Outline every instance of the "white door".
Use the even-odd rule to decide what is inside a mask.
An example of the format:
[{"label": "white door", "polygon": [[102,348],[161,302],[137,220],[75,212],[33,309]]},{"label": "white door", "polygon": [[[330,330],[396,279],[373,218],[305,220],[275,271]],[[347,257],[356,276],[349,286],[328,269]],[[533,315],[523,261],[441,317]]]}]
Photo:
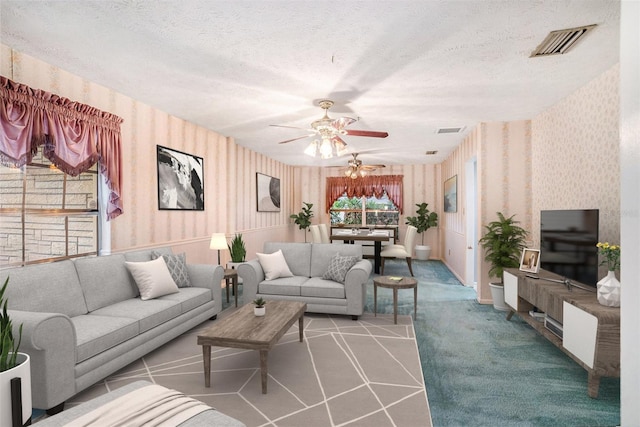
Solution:
[{"label": "white door", "polygon": [[467,245],[465,275],[465,285],[476,289],[477,283],[477,244],[478,240],[477,219],[477,162],[475,157],[466,162],[465,167],[465,204],[466,226],[466,241]]}]

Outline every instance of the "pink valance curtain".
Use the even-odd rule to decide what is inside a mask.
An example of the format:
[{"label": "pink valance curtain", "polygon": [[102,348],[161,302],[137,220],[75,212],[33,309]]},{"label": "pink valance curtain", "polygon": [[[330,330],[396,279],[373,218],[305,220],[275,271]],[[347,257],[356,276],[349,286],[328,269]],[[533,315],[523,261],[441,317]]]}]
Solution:
[{"label": "pink valance curtain", "polygon": [[346,193],[347,197],[370,197],[374,196],[380,198],[386,192],[389,198],[399,209],[401,214],[403,211],[403,175],[381,175],[377,176],[367,176],[354,179],[347,177],[327,177],[326,182],[326,207],[327,213],[335,201]]},{"label": "pink valance curtain", "polygon": [[123,213],[121,188],[121,137],[120,126],[123,121],[120,117],[48,92],[32,88],[12,81],[0,75],[0,164],[11,167],[20,167],[29,163],[40,145],[44,145],[43,154],[64,173],[75,176],[87,170],[99,160],[101,172],[105,177],[110,191],[107,218],[112,219]]}]

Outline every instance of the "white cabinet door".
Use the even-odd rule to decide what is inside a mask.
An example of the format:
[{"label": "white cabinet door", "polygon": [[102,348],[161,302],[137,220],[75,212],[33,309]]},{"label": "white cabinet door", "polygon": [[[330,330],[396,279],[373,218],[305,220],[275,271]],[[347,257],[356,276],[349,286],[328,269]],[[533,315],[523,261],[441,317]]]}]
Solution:
[{"label": "white cabinet door", "polygon": [[518,311],[518,277],[508,272],[504,272],[503,276],[504,284],[504,293],[505,301],[513,310]]},{"label": "white cabinet door", "polygon": [[594,364],[598,321],[596,317],[580,309],[565,301],[563,304],[563,346],[575,356],[578,358],[590,368],[593,368]]}]

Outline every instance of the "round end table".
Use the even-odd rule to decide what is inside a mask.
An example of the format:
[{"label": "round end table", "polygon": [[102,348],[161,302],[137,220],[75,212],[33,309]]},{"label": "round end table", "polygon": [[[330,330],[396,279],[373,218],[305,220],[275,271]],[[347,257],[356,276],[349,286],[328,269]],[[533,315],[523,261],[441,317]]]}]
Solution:
[{"label": "round end table", "polygon": [[401,280],[394,280],[390,278],[391,276],[380,276],[373,279],[374,288],[374,316],[377,316],[377,287],[389,288],[393,290],[393,300],[394,320],[394,324],[397,324],[397,301],[398,289],[414,289],[414,320],[417,315],[417,280],[411,277],[402,277]]}]

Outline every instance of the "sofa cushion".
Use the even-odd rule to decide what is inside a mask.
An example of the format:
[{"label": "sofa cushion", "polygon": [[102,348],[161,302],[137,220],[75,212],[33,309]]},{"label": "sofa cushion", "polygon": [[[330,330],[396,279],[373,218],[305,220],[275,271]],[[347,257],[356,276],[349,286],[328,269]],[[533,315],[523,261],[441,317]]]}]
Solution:
[{"label": "sofa cushion", "polygon": [[311,278],[302,284],[300,288],[300,296],[311,297],[331,298],[342,299],[346,298],[345,289],[344,285],[332,280],[326,280],[315,277],[316,278]]},{"label": "sofa cushion", "polygon": [[139,322],[133,318],[125,318],[105,316],[100,316],[92,314],[88,314],[70,318],[76,330],[76,363],[79,363],[130,339],[138,335],[139,331]]},{"label": "sofa cushion", "polygon": [[258,289],[258,293],[262,294],[300,296],[300,286],[310,278],[298,276],[292,276],[294,277],[281,278],[269,281],[264,281],[259,284]]},{"label": "sofa cushion", "polygon": [[0,270],[1,286],[9,276],[9,282],[5,295],[9,300],[9,309],[64,314],[70,317],[86,314],[88,311],[83,292],[73,261],[69,260]]},{"label": "sofa cushion", "polygon": [[105,256],[79,258],[74,261],[80,282],[83,290],[87,308],[90,312],[111,304],[129,299],[134,298],[138,295],[138,290],[132,278],[125,265],[125,257],[121,254],[116,254]]},{"label": "sofa cushion", "polygon": [[163,300],[174,301],[180,304],[181,312],[185,313],[195,308],[212,301],[212,295],[210,290],[205,288],[191,287],[189,288],[181,288],[180,292],[159,297],[157,300]]},{"label": "sofa cushion", "polygon": [[348,271],[359,259],[355,256],[342,256],[338,253],[336,253],[333,258],[332,258],[327,270],[323,275],[322,278],[326,280],[330,280],[344,284],[345,278]]},{"label": "sofa cushion", "polygon": [[293,275],[289,268],[281,250],[275,251],[277,252],[267,254],[263,253],[256,253],[257,257],[264,272],[266,280],[272,280],[283,277],[292,277]]},{"label": "sofa cushion", "polygon": [[[290,270],[294,276],[298,276],[311,277],[310,265],[311,265],[311,243],[293,243],[271,242],[264,243],[264,253],[272,253],[281,250]],[[322,276],[321,272],[318,276]]]},{"label": "sofa cushion", "polygon": [[139,290],[141,299],[148,300],[165,295],[178,292],[178,288],[171,275],[163,258],[161,257],[154,260],[145,262],[124,262],[131,273]]},{"label": "sofa cushion", "polygon": [[164,260],[174,281],[179,288],[192,286],[190,280],[186,263],[186,254],[182,253],[174,255],[172,254],[163,254],[157,251],[153,251],[151,255],[152,259],[156,259],[162,257]]},{"label": "sofa cushion", "polygon": [[310,277],[322,277],[328,269],[332,259],[337,253],[343,256],[354,256],[358,258],[358,260],[362,259],[362,245],[357,245],[345,244],[341,245],[331,244],[312,244],[311,253]]},{"label": "sofa cushion", "polygon": [[91,314],[99,316],[122,318],[132,318],[139,322],[139,333],[143,333],[165,322],[182,314],[180,302],[176,301],[155,299],[147,301],[144,301],[138,298],[134,298],[102,308],[91,313]]}]

